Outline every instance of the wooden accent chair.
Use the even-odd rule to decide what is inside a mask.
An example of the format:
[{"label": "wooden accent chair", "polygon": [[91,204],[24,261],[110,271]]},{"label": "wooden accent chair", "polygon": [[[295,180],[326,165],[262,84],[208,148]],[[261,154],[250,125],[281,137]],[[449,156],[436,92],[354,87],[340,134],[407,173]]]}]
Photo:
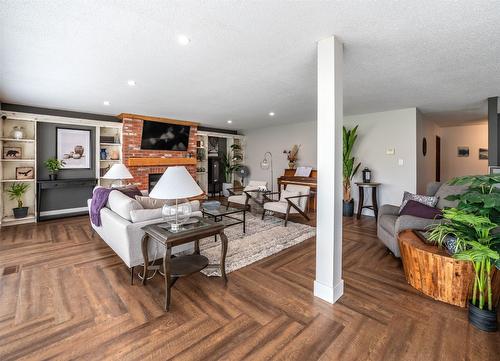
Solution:
[{"label": "wooden accent chair", "polygon": [[[290,214],[299,214],[308,220],[310,220],[307,212],[310,196],[310,187],[298,185],[289,184],[286,189],[279,192],[268,193],[263,196],[268,200],[263,206],[262,221],[265,218],[266,212],[277,212],[285,215],[285,227],[287,226],[288,220]],[[270,196],[274,195],[279,193],[279,200],[273,200]]]},{"label": "wooden accent chair", "polygon": [[249,206],[249,202],[252,197],[251,192],[259,189],[259,187],[267,187],[267,182],[265,181],[250,180],[247,186],[243,188],[232,188],[228,189],[230,195],[227,200],[227,207],[228,209],[231,203],[242,205],[248,208]]}]

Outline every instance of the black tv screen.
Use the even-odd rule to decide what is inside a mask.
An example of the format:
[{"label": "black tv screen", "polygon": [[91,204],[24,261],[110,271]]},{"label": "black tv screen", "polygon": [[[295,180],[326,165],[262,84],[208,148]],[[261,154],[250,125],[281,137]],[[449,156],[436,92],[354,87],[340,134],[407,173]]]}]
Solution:
[{"label": "black tv screen", "polygon": [[150,121],[145,120],[143,123],[141,149],[154,150],[187,151],[188,147],[190,128],[189,126]]}]

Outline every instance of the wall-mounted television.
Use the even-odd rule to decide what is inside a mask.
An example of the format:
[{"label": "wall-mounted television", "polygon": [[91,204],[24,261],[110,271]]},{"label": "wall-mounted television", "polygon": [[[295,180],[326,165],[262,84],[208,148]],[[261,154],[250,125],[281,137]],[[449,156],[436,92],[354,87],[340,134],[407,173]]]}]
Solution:
[{"label": "wall-mounted television", "polygon": [[188,150],[190,126],[186,125],[173,124],[162,122],[149,121],[145,120],[143,123],[141,149],[150,150],[184,151]]}]

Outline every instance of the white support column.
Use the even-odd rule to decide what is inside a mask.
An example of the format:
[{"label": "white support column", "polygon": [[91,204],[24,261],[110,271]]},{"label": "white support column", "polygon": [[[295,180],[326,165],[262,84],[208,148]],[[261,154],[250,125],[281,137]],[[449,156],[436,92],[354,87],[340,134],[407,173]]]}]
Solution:
[{"label": "white support column", "polygon": [[317,76],[318,92],[317,125],[318,189],[317,212],[316,259],[316,279],[314,283],[314,295],[331,303],[336,302],[343,294],[342,263],[342,135],[343,113],[343,44],[333,36],[318,42],[318,69]]}]

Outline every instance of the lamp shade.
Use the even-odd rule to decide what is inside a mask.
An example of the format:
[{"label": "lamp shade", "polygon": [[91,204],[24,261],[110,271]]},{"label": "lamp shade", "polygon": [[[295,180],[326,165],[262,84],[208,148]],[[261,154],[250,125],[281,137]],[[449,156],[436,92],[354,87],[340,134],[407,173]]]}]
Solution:
[{"label": "lamp shade", "polygon": [[204,193],[184,166],[171,166],[173,167],[168,167],[151,192],[149,197],[160,199],[179,199],[193,197]]},{"label": "lamp shade", "polygon": [[103,177],[105,179],[113,179],[117,180],[126,179],[132,179],[133,177],[130,173],[126,166],[124,164],[118,163],[120,164],[114,164],[107,172]]}]

